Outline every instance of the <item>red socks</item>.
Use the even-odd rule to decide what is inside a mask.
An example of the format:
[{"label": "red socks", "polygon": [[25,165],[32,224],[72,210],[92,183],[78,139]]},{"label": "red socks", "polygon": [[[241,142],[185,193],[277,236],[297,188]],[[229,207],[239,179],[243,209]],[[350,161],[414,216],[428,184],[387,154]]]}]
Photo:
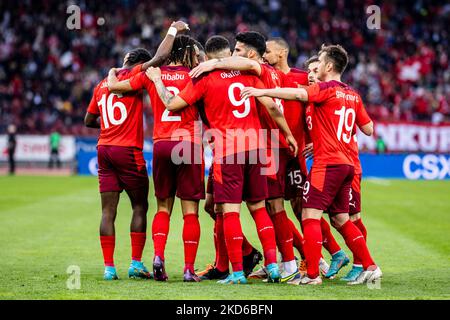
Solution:
[{"label": "red socks", "polygon": [[197,214],[193,213],[191,214],[187,214],[183,216],[184,221],[183,232],[182,236],[184,244],[185,266],[184,272],[189,269],[194,274],[194,265],[197,253],[199,243],[200,235],[200,226]]},{"label": "red socks", "polygon": [[261,207],[263,208],[258,209],[251,213],[256,225],[258,236],[261,242],[263,248],[265,261],[265,266],[266,266],[277,261],[276,256],[276,243],[274,227],[265,207]]},{"label": "red socks", "polygon": [[349,220],[338,230],[344,238],[346,243],[348,247],[352,252],[355,260],[360,261],[365,271],[368,267],[375,264],[370,254],[365,241],[364,237],[359,229]]},{"label": "red socks", "polygon": [[215,265],[218,270],[222,272],[229,270],[229,261],[226,244],[225,239],[223,226],[224,218],[222,213],[217,213],[216,215],[215,228],[217,240],[216,261]]},{"label": "red socks", "polygon": [[321,257],[322,240],[321,225],[321,221],[317,219],[305,219],[302,223],[304,234],[304,251],[307,264],[307,274],[309,278],[313,279],[319,276],[319,261]]},{"label": "red socks", "polygon": [[299,231],[292,220],[288,218],[288,220],[291,226],[291,228],[293,235],[293,247],[295,247],[300,254],[303,261],[304,257],[303,246],[303,238]]},{"label": "red socks", "polygon": [[154,255],[159,257],[163,260],[165,260],[164,255],[165,248],[169,231],[170,219],[168,212],[161,211],[157,212],[153,220],[152,227],[152,237],[154,244]]},{"label": "red socks", "polygon": [[[359,219],[357,220],[352,222],[361,232],[364,237],[365,241],[367,241],[367,231],[364,224],[363,224],[361,219]],[[358,257],[354,256],[353,259],[354,261],[352,262],[356,265],[362,265],[362,263],[360,259]]]},{"label": "red socks", "polygon": [[249,242],[245,236],[244,234],[243,237],[243,244],[242,248],[243,256],[247,256],[248,255],[253,251],[253,247]]},{"label": "red socks", "polygon": [[132,255],[132,260],[137,261],[141,261],[142,257],[142,255],[146,240],[146,233],[132,232],[130,234],[131,239]]},{"label": "red socks", "polygon": [[357,220],[352,222],[361,232],[364,237],[364,238],[367,242],[367,232],[366,228],[361,219],[359,219]]},{"label": "red socks", "polygon": [[230,212],[224,213],[223,222],[223,227],[227,250],[230,261],[232,265],[233,272],[243,271],[243,264],[242,249],[243,235],[240,221],[238,212]]},{"label": "red socks", "polygon": [[293,248],[293,234],[291,225],[289,220],[285,211],[278,212],[274,215],[270,216],[273,223],[274,228],[276,237],[276,243],[281,254],[283,262],[293,261],[295,258]]},{"label": "red socks", "polygon": [[113,255],[114,257],[115,241],[115,236],[100,236],[100,241],[104,259],[104,265],[107,266],[114,266],[114,260]]},{"label": "red socks", "polygon": [[332,233],[329,225],[327,221],[322,217],[320,221],[321,225],[321,229],[323,241],[323,245],[328,252],[332,255],[336,253],[342,249],[336,241]]}]

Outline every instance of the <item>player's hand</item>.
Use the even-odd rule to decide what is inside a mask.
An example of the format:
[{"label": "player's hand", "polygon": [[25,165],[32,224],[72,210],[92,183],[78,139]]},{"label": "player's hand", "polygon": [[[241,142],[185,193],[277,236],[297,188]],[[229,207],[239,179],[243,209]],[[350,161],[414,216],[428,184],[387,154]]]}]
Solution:
[{"label": "player's hand", "polygon": [[151,67],[146,70],[146,74],[149,79],[154,82],[155,81],[161,78],[161,72],[160,68],[156,67]]},{"label": "player's hand", "polygon": [[245,87],[241,92],[241,98],[246,99],[253,96],[254,97],[260,97],[264,95],[264,91],[262,89],[258,89],[251,87]]},{"label": "player's hand", "polygon": [[209,60],[199,64],[198,66],[191,70],[191,71],[189,74],[191,78],[195,78],[200,76],[201,74],[209,72],[215,69],[215,65],[217,61],[217,59],[213,59]]},{"label": "player's hand", "polygon": [[302,156],[307,159],[312,159],[313,157],[313,143],[308,143],[310,144],[307,144],[302,152]]},{"label": "player's hand", "polygon": [[116,73],[122,70],[122,68],[121,68],[112,68],[110,69],[108,74],[115,74],[113,75],[118,74]]},{"label": "player's hand", "polygon": [[171,27],[175,27],[177,30],[177,32],[181,32],[185,31],[190,30],[189,25],[186,23],[180,20],[179,21],[173,22],[171,25]]},{"label": "player's hand", "polygon": [[293,151],[294,156],[297,156],[298,152],[298,147],[297,143],[295,139],[292,135],[290,135],[286,137],[286,141],[288,144],[291,151],[292,153]]}]

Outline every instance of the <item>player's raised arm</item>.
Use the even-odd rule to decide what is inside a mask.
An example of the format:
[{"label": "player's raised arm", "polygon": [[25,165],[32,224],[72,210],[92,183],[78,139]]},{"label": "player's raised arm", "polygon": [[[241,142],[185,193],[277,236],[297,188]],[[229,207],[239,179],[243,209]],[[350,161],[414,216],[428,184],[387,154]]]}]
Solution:
[{"label": "player's raised arm", "polygon": [[150,67],[146,72],[147,77],[153,82],[157,91],[159,97],[166,107],[167,110],[172,111],[177,111],[189,105],[182,99],[178,96],[173,95],[165,86],[161,78],[161,69],[157,68]]},{"label": "player's raised arm", "polygon": [[298,146],[296,140],[295,140],[283,114],[279,109],[276,103],[271,99],[267,97],[258,97],[259,102],[263,104],[269,114],[276,123],[283,133],[289,145],[292,152],[297,156],[298,150]]},{"label": "player's raised arm", "polygon": [[286,100],[293,100],[308,101],[308,95],[307,91],[303,88],[285,88],[263,89],[259,89],[251,87],[245,87],[241,92],[241,97],[245,99],[249,97],[260,97],[265,96],[267,97],[278,98]]},{"label": "player's raised arm", "polygon": [[130,83],[129,79],[121,81],[119,81],[116,75],[117,71],[121,69],[113,68],[109,70],[108,77],[108,90],[114,93],[122,93],[132,91],[133,89]]},{"label": "player's raised arm", "polygon": [[195,78],[200,76],[202,74],[217,69],[235,70],[246,71],[252,71],[258,75],[258,76],[262,74],[261,65],[256,61],[243,57],[238,56],[229,57],[218,59],[212,59],[207,61],[200,64],[190,72],[191,78]]},{"label": "player's raised arm", "polygon": [[162,65],[166,61],[169,56],[173,46],[174,40],[177,34],[177,33],[185,31],[190,30],[188,24],[182,21],[177,21],[172,23],[165,37],[159,46],[156,52],[154,57],[150,60],[142,64],[141,70],[144,71],[151,67],[158,67]]}]

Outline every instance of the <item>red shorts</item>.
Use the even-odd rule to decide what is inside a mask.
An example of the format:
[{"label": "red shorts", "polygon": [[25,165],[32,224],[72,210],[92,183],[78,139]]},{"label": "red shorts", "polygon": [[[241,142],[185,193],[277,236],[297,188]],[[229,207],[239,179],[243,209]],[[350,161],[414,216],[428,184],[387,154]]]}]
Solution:
[{"label": "red shorts", "polygon": [[[183,200],[199,200],[205,198],[204,173],[203,155],[201,145],[197,145],[189,141],[159,141],[154,144],[153,151],[153,177],[155,192],[155,196],[160,199],[165,199],[176,196]],[[184,160],[177,156],[176,155],[182,156]],[[191,154],[185,154],[186,151]]]},{"label": "red shorts", "polygon": [[212,163],[211,166],[209,170],[208,178],[207,182],[206,193],[211,194],[213,194],[213,179],[214,173],[213,175],[214,167]]},{"label": "red shorts", "polygon": [[303,199],[302,204],[303,208],[313,208],[325,211],[331,214],[342,213],[348,213],[349,211],[350,190],[354,175],[354,167],[351,165],[329,165],[325,167],[313,167],[309,173],[307,181],[304,186]]},{"label": "red shorts", "polygon": [[307,176],[301,169],[298,156],[288,161],[286,179],[285,196],[285,200],[289,200],[294,199],[299,197],[302,198],[304,185],[307,179]]},{"label": "red shorts", "polygon": [[356,214],[361,212],[361,181],[362,175],[360,174],[355,174],[351,185],[350,193],[349,210],[349,214],[351,215]]},{"label": "red shorts", "polygon": [[[259,151],[248,151],[243,154],[237,155],[235,154],[223,159],[221,163],[214,163],[213,188],[214,203],[240,203],[243,201],[256,202],[267,199],[267,177],[262,173],[263,167],[259,159],[259,156],[253,157]],[[237,159],[245,159],[244,163],[238,162]],[[250,162],[250,158],[254,160]]]},{"label": "red shorts", "polygon": [[144,159],[142,150],[134,147],[113,146],[105,145],[100,145],[97,147],[98,153],[98,167],[99,189],[101,193],[106,192],[121,192],[124,190],[132,190],[149,187],[149,180],[145,161]]},{"label": "red shorts", "polygon": [[277,163],[278,167],[275,175],[271,175],[267,176],[268,195],[268,199],[285,198],[286,183],[286,179],[287,169],[289,161],[294,157],[289,153],[289,149],[283,148],[279,148],[281,149],[277,149],[278,153],[278,156],[274,152],[275,160],[276,161],[278,157],[278,159]]}]

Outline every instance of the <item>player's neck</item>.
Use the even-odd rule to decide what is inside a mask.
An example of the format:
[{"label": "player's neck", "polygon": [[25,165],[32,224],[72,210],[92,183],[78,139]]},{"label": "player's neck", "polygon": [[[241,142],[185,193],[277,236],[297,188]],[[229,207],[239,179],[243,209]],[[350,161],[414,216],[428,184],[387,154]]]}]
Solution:
[{"label": "player's neck", "polygon": [[291,68],[290,67],[288,64],[288,62],[283,60],[280,60],[274,67],[279,70],[286,74],[289,73]]},{"label": "player's neck", "polygon": [[182,66],[182,63],[171,63],[167,66]]},{"label": "player's neck", "polygon": [[331,73],[327,74],[324,80],[324,81],[328,82],[329,81],[335,81],[342,82],[341,79],[341,75],[339,74],[334,73]]}]

